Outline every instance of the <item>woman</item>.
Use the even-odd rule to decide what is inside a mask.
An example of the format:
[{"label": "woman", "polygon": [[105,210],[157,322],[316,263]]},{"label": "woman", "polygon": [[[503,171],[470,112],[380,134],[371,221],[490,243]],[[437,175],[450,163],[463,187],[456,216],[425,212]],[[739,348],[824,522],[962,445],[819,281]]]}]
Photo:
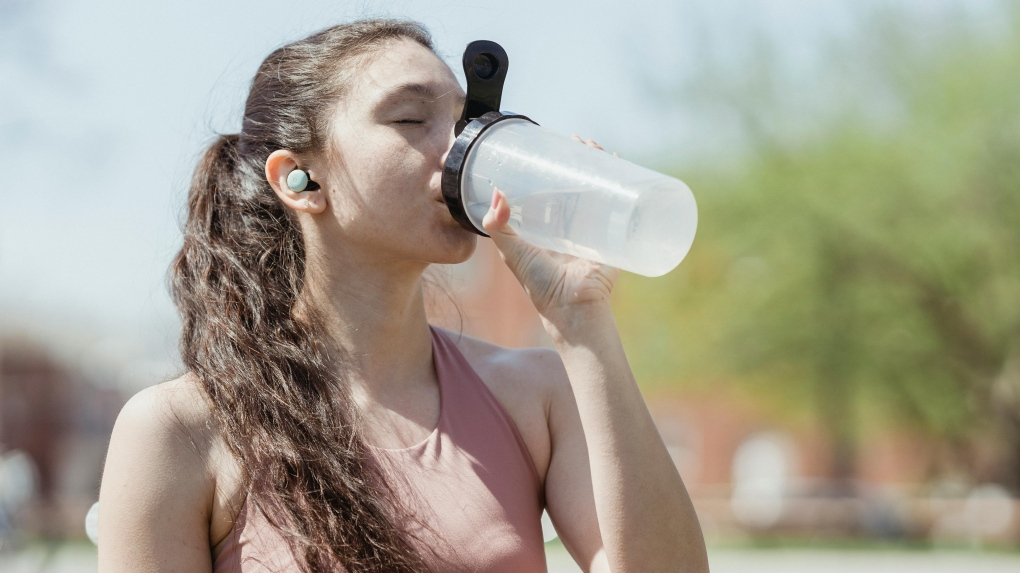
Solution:
[{"label": "woman", "polygon": [[[455,223],[441,199],[441,170],[465,96],[449,68],[436,56],[426,31],[414,22],[375,20],[334,27],[273,52],[263,63],[250,87],[241,134],[221,136],[200,161],[190,189],[183,247],[171,267],[172,290],[183,319],[182,352],[188,374],[138,393],[124,408],[113,432],[101,490],[100,571],[545,571],[539,516],[545,506],[564,544],[585,571],[707,571],[704,543],[691,502],[647,411],[624,356],[608,301],[618,270],[533,248],[513,235],[505,198],[497,194],[484,225],[536,306],[557,349],[509,350],[430,326],[426,319],[421,280],[427,265],[459,263],[471,256],[478,238]],[[312,181],[306,187],[293,183],[300,170]]]}]

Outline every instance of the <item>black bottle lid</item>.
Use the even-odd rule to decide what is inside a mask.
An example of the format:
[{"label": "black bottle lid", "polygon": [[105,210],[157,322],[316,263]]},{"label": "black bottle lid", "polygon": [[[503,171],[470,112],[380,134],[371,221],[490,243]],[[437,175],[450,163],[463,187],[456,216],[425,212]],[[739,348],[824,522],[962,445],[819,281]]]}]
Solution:
[{"label": "black bottle lid", "polygon": [[522,119],[535,123],[530,118],[510,112],[489,111],[467,123],[454,142],[445,162],[441,183],[444,200],[453,218],[465,229],[483,236],[489,236],[484,230],[475,226],[468,217],[462,194],[462,185],[463,171],[468,154],[480,135],[486,130],[500,121],[511,119]]},{"label": "black bottle lid", "polygon": [[447,206],[454,219],[465,229],[486,237],[489,235],[470,222],[463,202],[461,185],[465,160],[478,137],[487,129],[502,120],[516,118],[534,122],[525,116],[499,111],[503,86],[509,63],[505,50],[497,43],[485,40],[473,41],[466,47],[462,60],[467,85],[465,105],[460,119],[455,125],[456,139],[445,162],[442,178],[442,192]]}]

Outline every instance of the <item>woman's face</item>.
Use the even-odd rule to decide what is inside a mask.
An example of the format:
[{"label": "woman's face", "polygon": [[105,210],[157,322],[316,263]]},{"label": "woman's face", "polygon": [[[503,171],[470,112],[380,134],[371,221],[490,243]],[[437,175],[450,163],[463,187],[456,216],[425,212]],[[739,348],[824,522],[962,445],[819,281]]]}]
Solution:
[{"label": "woman's face", "polygon": [[477,236],[462,229],[452,218],[443,200],[441,186],[443,164],[454,139],[453,128],[462,111],[464,94],[452,72],[433,52],[411,40],[400,39],[389,42],[366,56],[347,93],[332,117],[332,144],[326,155],[328,201],[333,218],[323,230],[325,240],[331,244],[342,244],[375,254],[387,261],[411,260],[427,263],[455,263],[465,261],[475,249]]}]

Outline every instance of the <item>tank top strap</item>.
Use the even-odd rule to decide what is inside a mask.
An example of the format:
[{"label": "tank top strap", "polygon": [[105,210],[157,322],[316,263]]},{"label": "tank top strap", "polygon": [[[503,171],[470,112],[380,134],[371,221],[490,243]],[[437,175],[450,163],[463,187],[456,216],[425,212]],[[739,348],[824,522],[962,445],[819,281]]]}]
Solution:
[{"label": "tank top strap", "polygon": [[[434,361],[441,388],[442,402],[440,420],[445,432],[464,448],[473,444],[493,446],[497,443],[512,445],[511,451],[503,451],[514,463],[527,467],[537,489],[542,490],[541,479],[529,450],[513,419],[446,333],[430,324],[433,338]],[[497,437],[494,433],[504,434]]]}]

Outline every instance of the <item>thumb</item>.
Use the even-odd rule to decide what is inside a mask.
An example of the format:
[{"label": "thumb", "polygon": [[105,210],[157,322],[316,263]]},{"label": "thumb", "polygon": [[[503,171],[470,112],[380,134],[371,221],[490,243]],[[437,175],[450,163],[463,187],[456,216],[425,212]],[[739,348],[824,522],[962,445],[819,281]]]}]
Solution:
[{"label": "thumb", "polygon": [[511,215],[511,209],[505,196],[499,189],[494,189],[491,206],[483,219],[483,228],[490,236],[500,253],[502,258],[516,275],[521,279],[522,264],[539,254],[541,250],[520,238],[508,223]]}]

